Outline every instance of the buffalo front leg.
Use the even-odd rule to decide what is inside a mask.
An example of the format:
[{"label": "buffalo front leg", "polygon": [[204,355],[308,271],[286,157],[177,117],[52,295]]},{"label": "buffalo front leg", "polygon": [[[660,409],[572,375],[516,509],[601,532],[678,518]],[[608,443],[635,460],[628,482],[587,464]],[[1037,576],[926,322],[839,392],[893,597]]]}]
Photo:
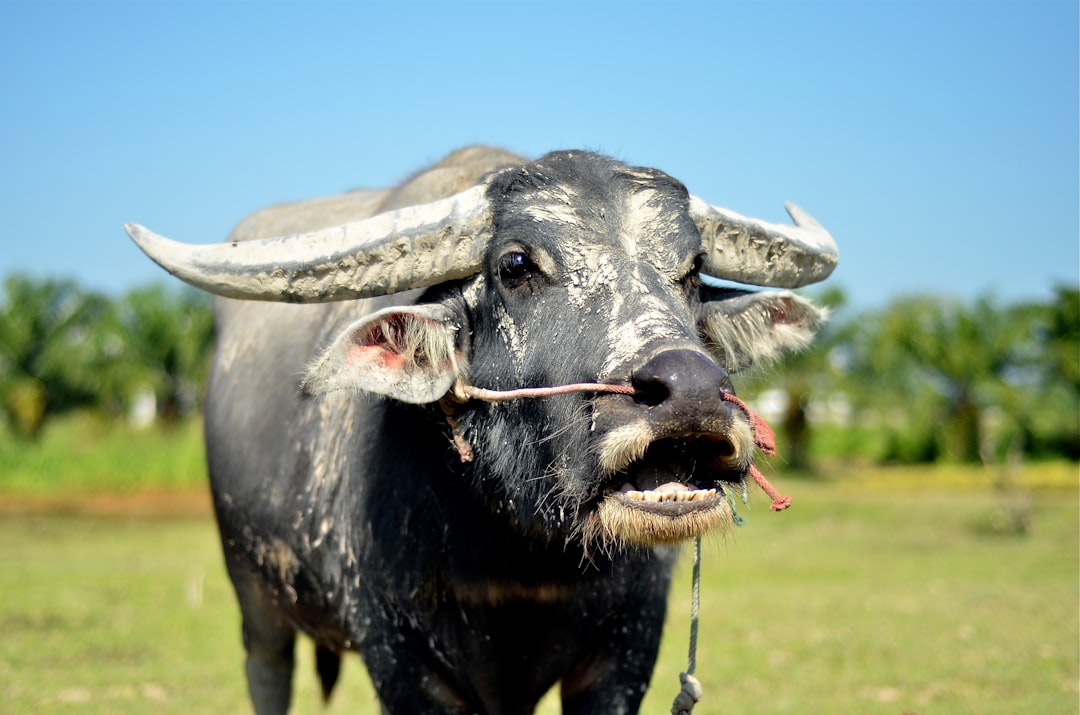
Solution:
[{"label": "buffalo front leg", "polygon": [[250,582],[237,580],[236,587],[243,618],[243,642],[247,654],[245,669],[250,698],[256,715],[284,715],[288,712],[291,702],[296,632],[272,608],[259,588]]},{"label": "buffalo front leg", "polygon": [[659,647],[659,627],[653,632],[641,633],[641,640],[615,652],[591,657],[561,682],[561,695],[564,715],[599,715],[607,713],[637,713],[649,683]]},{"label": "buffalo front leg", "polygon": [[665,615],[670,574],[668,561],[666,565],[656,564],[658,568],[641,574],[627,600],[612,609],[590,651],[561,682],[561,696],[564,715],[598,715],[610,713],[637,713],[650,681],[658,654]]}]

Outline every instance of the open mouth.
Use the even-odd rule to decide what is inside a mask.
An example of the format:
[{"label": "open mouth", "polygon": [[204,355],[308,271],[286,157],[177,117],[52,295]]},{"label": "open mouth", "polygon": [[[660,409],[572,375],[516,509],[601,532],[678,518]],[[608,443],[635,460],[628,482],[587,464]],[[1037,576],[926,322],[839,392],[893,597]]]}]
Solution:
[{"label": "open mouth", "polygon": [[736,450],[729,441],[712,437],[699,437],[687,439],[665,439],[652,443],[641,458],[632,462],[614,476],[608,491],[598,506],[598,515],[606,535],[612,539],[644,544],[669,543],[691,538],[711,529],[724,527],[732,523],[732,513],[728,498],[728,490],[741,483],[748,467],[737,459]]}]

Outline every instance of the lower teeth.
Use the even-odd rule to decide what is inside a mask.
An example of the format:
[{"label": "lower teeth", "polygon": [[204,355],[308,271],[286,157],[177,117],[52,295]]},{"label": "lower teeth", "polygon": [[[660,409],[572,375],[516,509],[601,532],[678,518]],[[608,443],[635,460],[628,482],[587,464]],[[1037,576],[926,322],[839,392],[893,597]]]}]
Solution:
[{"label": "lower teeth", "polygon": [[715,497],[717,493],[717,489],[688,490],[680,491],[662,492],[651,490],[641,491],[632,489],[621,493],[630,498],[639,501],[658,503],[667,502],[684,502],[704,500]]}]

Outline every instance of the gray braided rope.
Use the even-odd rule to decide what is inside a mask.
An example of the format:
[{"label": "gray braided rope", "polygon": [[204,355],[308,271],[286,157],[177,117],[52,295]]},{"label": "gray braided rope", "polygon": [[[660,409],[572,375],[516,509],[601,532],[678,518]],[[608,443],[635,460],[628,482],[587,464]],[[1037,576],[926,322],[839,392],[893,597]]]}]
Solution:
[{"label": "gray braided rope", "polygon": [[688,674],[693,675],[696,670],[696,653],[698,638],[700,603],[700,579],[701,557],[701,537],[699,535],[695,540],[694,557],[692,577],[691,627],[688,657]]},{"label": "gray braided rope", "polygon": [[695,540],[692,578],[690,638],[688,652],[688,668],[686,672],[680,674],[681,689],[675,698],[670,712],[674,715],[691,715],[694,705],[701,700],[703,692],[701,685],[694,675],[696,668],[696,654],[698,639],[700,604],[700,575],[701,553],[701,538],[699,535]]}]

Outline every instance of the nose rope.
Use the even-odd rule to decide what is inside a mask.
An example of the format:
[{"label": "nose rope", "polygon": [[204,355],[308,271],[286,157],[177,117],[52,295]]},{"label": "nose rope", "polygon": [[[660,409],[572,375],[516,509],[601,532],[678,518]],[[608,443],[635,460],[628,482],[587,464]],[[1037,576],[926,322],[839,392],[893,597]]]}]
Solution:
[{"label": "nose rope", "polygon": [[455,393],[470,399],[492,402],[505,401],[524,398],[536,398],[578,392],[599,392],[627,394],[635,394],[637,389],[629,385],[625,385],[602,383],[577,383],[551,387],[526,388],[507,390],[492,390],[459,383],[454,387]]}]

